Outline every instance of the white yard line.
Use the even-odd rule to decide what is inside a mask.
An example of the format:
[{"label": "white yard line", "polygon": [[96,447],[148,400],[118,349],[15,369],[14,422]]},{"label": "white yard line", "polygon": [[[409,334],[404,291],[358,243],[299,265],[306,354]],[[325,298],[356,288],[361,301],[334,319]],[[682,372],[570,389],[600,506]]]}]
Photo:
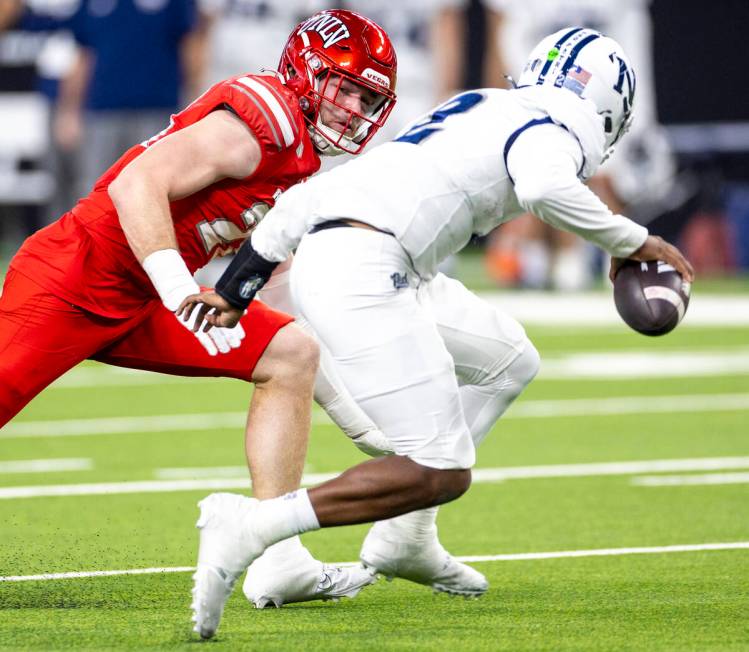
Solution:
[{"label": "white yard line", "polygon": [[[607,352],[573,353],[557,356],[544,356],[539,375],[540,379],[577,378],[636,378],[702,376],[733,374],[749,374],[749,348],[742,347],[705,350],[684,350],[656,351],[644,349]],[[74,368],[51,385],[51,389],[185,384],[209,381],[213,383],[214,378],[189,378],[123,368],[101,364],[95,366],[85,365]]]},{"label": "white yard line", "polygon": [[[727,458],[703,458],[604,463],[513,467],[479,468],[473,470],[473,483],[492,483],[515,479],[577,477],[636,474],[650,472],[659,472],[701,470],[749,469],[749,457],[731,457]],[[0,488],[0,499],[13,499],[60,496],[80,496],[178,492],[184,491],[239,489],[247,489],[249,485],[248,475],[237,477],[206,477],[148,481],[24,486]],[[337,476],[339,472],[304,474],[302,484],[306,486],[315,485]],[[168,469],[175,478],[180,470],[190,474],[196,469]]]},{"label": "white yard line", "polygon": [[[728,543],[713,543],[678,545],[651,547],[639,547],[524,553],[456,557],[457,561],[477,563],[500,561],[525,561],[568,558],[576,558],[606,556],[618,556],[638,554],[662,554],[713,551],[740,550],[749,550],[749,542],[730,542]],[[45,581],[52,580],[151,574],[178,573],[193,572],[196,567],[165,567],[119,570],[71,572],[13,576],[0,576],[0,582]],[[357,565],[358,562],[332,562],[336,565]]]},{"label": "white yard line", "polygon": [[[722,457],[718,458],[694,458],[571,464],[488,468],[473,468],[473,482],[495,482],[514,479],[577,477],[684,471],[698,471],[736,469],[749,469],[749,457]],[[248,472],[246,466],[232,466],[230,467],[192,467],[160,468],[155,470],[155,477],[162,480],[196,480],[206,478],[216,479],[223,478],[246,478]],[[303,484],[314,484],[316,478],[325,478],[336,474],[304,474]]]},{"label": "white yard line", "polygon": [[[512,406],[503,419],[588,416],[681,412],[712,412],[749,410],[749,393],[730,394],[702,394],[667,396],[642,396],[607,398],[522,401]],[[176,432],[238,428],[243,428],[246,418],[246,412],[217,412],[211,413],[177,414],[141,416],[32,421],[9,423],[0,432],[0,438],[50,437],[165,432]],[[324,425],[332,423],[322,411],[314,411],[313,424]]]},{"label": "white yard line", "polygon": [[158,468],[154,472],[155,477],[160,480],[191,479],[214,478],[232,478],[247,477],[248,471],[247,466],[224,466],[220,467],[190,467]]},{"label": "white yard line", "polygon": [[[522,323],[549,326],[552,321],[555,326],[575,326],[586,328],[612,325],[623,331],[626,329],[615,309],[612,295],[610,291],[577,293],[563,292],[498,292],[480,293],[482,298],[500,310],[509,314]],[[688,328],[694,326],[749,326],[749,298],[741,295],[705,295],[698,292],[692,298],[690,305],[680,328]]]},{"label": "white yard line", "polygon": [[48,472],[84,471],[93,469],[93,463],[91,459],[81,458],[67,458],[51,459],[16,460],[12,461],[0,461],[0,474],[42,473]]},{"label": "white yard line", "polygon": [[667,486],[688,486],[711,485],[740,484],[745,484],[749,483],[749,473],[716,473],[714,474],[706,474],[681,476],[645,476],[632,478],[631,483],[638,486],[658,487]]},{"label": "white yard line", "polygon": [[739,348],[733,350],[713,351],[642,351],[632,350],[612,352],[579,353],[560,357],[542,358],[539,379],[620,379],[717,376],[734,374],[741,375],[749,373],[749,349]]}]

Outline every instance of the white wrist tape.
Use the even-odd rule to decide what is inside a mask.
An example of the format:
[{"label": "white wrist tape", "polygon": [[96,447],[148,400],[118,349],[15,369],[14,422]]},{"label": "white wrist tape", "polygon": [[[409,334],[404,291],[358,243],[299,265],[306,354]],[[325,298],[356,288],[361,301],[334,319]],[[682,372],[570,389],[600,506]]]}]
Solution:
[{"label": "white wrist tape", "polygon": [[179,252],[174,249],[164,249],[152,253],[144,259],[142,265],[167,309],[174,311],[178,308],[183,299],[189,295],[200,292],[200,288],[193,278]]}]

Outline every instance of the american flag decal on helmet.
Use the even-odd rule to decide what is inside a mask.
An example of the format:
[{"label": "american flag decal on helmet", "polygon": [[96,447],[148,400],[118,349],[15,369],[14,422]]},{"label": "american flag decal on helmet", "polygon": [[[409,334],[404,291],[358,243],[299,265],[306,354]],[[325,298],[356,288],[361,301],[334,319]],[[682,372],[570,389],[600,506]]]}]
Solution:
[{"label": "american flag decal on helmet", "polygon": [[578,66],[572,66],[568,72],[562,86],[580,96],[581,96],[585,88],[591,77],[591,73]]}]

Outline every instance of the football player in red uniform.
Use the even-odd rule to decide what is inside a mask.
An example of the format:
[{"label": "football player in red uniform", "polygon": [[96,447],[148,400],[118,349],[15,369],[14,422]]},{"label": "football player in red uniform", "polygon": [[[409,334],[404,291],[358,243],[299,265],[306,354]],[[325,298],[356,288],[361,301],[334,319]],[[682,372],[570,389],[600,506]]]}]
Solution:
[{"label": "football player in red uniform", "polygon": [[[172,119],[166,130],[127,151],[96,183],[91,192],[59,220],[28,239],[11,262],[0,300],[0,428],[9,421],[40,391],[82,360],[91,359],[114,365],[188,376],[226,376],[256,383],[247,423],[246,446],[255,495],[266,499],[298,488],[302,469],[296,457],[279,472],[278,459],[284,459],[284,452],[306,446],[318,352],[317,343],[294,324],[293,318],[254,301],[236,328],[196,333],[173,313],[185,297],[199,291],[192,274],[214,257],[235,252],[282,191],[319,170],[321,154],[358,153],[387,118],[395,102],[396,58],[387,34],[373,22],[353,12],[334,10],[318,13],[295,28],[284,49],[277,73],[240,75],[218,83]],[[330,568],[333,577],[312,573],[312,595],[321,581],[322,598],[357,592],[356,577]],[[310,568],[324,569],[297,543]],[[266,460],[273,460],[273,473],[262,471]],[[241,293],[254,294],[257,288],[249,285]]]}]

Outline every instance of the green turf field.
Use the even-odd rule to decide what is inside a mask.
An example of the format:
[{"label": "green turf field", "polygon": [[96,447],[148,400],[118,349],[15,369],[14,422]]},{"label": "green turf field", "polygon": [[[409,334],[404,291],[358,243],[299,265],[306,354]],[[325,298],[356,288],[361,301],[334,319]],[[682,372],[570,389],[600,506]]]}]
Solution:
[{"label": "green turf field", "polygon": [[[452,599],[402,581],[379,582],[349,602],[291,605],[279,610],[251,610],[239,590],[230,600],[213,649],[294,650],[583,650],[749,650],[749,337],[747,329],[681,328],[664,339],[647,339],[619,327],[593,330],[529,328],[546,368],[479,449],[476,482],[464,498],[442,509],[439,522],[442,542],[454,555],[496,557],[475,563],[492,584],[481,600]],[[0,576],[193,566],[196,552],[196,503],[209,489],[178,490],[167,482],[217,478],[228,488],[244,485],[242,423],[250,389],[237,381],[187,380],[131,374],[88,363],[45,392],[0,433]],[[0,582],[0,646],[4,649],[196,648],[190,629],[190,572]],[[335,472],[364,457],[316,410],[307,473]],[[366,527],[351,527],[314,533],[303,537],[313,553],[328,561],[355,561]],[[523,560],[513,554],[572,551],[582,555]],[[49,460],[47,469],[32,473],[12,463]],[[56,486],[81,495],[42,496]],[[640,370],[620,365],[651,356]],[[685,363],[679,369],[660,368],[676,357]],[[705,544],[735,544],[720,550],[703,549]],[[618,553],[594,556],[587,552],[603,550]],[[671,546],[696,546],[687,552]]]}]

